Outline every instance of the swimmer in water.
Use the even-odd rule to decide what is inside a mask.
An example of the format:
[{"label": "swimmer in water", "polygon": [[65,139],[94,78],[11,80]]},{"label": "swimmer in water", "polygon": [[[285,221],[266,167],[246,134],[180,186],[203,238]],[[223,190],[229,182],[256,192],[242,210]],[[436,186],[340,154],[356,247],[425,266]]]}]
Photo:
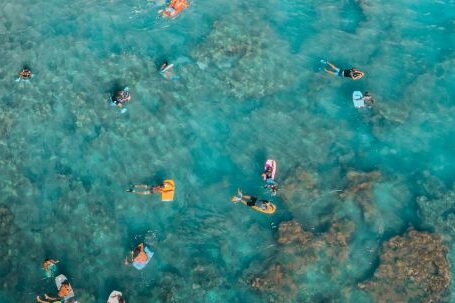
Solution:
[{"label": "swimmer in water", "polygon": [[[156,185],[137,184],[138,185],[132,185],[131,188],[127,189],[126,192],[129,192],[140,195],[151,195],[155,193],[160,193],[164,188],[164,184]],[[141,189],[142,190],[137,190],[137,189]]]},{"label": "swimmer in water", "polygon": [[31,70],[26,67],[24,67],[18,74],[19,78],[16,79],[17,82],[22,81],[26,81],[30,80],[33,76]]},{"label": "swimmer in water", "polygon": [[166,61],[161,65],[160,70],[160,74],[165,78],[168,80],[172,80],[177,79],[177,77],[174,72],[173,68],[174,66],[173,64],[169,64],[168,61]]},{"label": "swimmer in water", "polygon": [[372,96],[369,92],[365,92],[363,96],[363,98],[364,102],[367,107],[371,107],[374,103],[375,101]]},{"label": "swimmer in water", "polygon": [[161,10],[157,11],[165,17],[169,17],[172,18],[177,16],[179,14],[185,9],[189,6],[189,4],[187,0],[171,0],[168,6],[163,10]]},{"label": "swimmer in water", "polygon": [[111,102],[118,107],[121,108],[125,105],[125,103],[131,100],[131,96],[129,92],[128,87],[127,87],[122,90],[117,91],[114,96],[111,97]]},{"label": "swimmer in water", "polygon": [[144,244],[142,243],[140,243],[135,249],[130,251],[130,258],[126,257],[124,261],[124,264],[127,265],[134,262],[142,263],[146,263],[148,260],[148,256],[146,252],[145,253]]},{"label": "swimmer in water", "polygon": [[364,75],[364,73],[360,71],[356,68],[354,67],[350,69],[341,69],[329,62],[321,59],[321,63],[326,64],[329,68],[330,69],[325,68],[324,71],[329,74],[339,77],[351,78],[352,80],[356,80],[361,79]]},{"label": "swimmer in water", "polygon": [[254,196],[248,195],[243,195],[243,194],[240,189],[239,189],[236,196],[233,196],[231,199],[232,202],[237,203],[239,202],[245,205],[250,207],[255,206],[258,201],[262,203],[260,205],[259,207],[264,210],[267,210],[270,206],[270,201],[266,200],[258,200],[258,198]]}]

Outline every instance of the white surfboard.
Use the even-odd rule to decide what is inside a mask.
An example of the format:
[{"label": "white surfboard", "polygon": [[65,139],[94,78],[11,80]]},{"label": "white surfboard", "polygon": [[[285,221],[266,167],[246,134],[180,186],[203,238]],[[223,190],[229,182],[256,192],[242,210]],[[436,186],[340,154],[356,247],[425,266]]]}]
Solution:
[{"label": "white surfboard", "polygon": [[362,92],[358,91],[354,91],[352,97],[355,109],[356,108],[361,108],[365,107],[364,99],[363,96]]}]

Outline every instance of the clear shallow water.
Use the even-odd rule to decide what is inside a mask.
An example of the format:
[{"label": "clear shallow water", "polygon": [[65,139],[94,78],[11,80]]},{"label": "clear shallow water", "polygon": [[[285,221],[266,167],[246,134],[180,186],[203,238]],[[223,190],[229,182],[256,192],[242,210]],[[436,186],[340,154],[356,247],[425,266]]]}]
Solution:
[{"label": "clear shallow water", "polygon": [[[193,2],[190,8],[174,21],[156,18],[157,3],[142,1],[85,1],[70,2],[56,1],[19,1],[1,4],[0,38],[1,42],[0,101],[1,202],[15,215],[0,250],[2,254],[0,299],[4,302],[33,302],[35,295],[53,288],[41,278],[40,263],[45,257],[59,258],[62,271],[69,277],[82,302],[104,302],[111,289],[120,289],[130,302],[262,302],[266,299],[245,282],[248,272],[260,272],[280,254],[275,227],[282,221],[295,218],[307,229],[324,234],[327,225],[343,217],[355,223],[355,230],[350,237],[347,262],[337,267],[331,258],[319,258],[296,278],[301,284],[299,300],[320,301],[330,299],[353,302],[367,296],[359,293],[356,283],[374,273],[382,241],[403,232],[409,224],[422,228],[415,199],[421,193],[420,182],[431,174],[450,187],[454,180],[454,44],[455,2],[370,1],[249,2],[231,1]],[[249,193],[262,195],[260,172],[266,158],[278,160],[278,182],[293,183],[296,166],[314,176],[313,192],[302,181],[274,198],[279,211],[271,218],[228,202],[231,195],[239,186]],[[352,197],[342,200],[334,191],[350,187],[346,172],[351,171],[381,171],[371,198],[374,211],[368,212]],[[131,183],[158,182],[165,178],[174,178],[178,187],[174,203],[162,204],[156,198],[133,196],[122,191]],[[149,267],[141,273],[122,266],[122,259],[137,241],[147,241],[156,253]],[[326,58],[343,67],[357,66],[368,75],[356,82],[328,77],[318,71],[320,58]],[[105,101],[112,90],[128,84],[134,98],[125,115],[108,106]],[[351,100],[352,90],[368,90],[376,96],[377,106],[371,112],[354,110]],[[165,58],[176,63],[177,81],[166,81],[157,74],[157,65]],[[25,63],[36,75],[29,83],[16,83],[13,78]]]}]

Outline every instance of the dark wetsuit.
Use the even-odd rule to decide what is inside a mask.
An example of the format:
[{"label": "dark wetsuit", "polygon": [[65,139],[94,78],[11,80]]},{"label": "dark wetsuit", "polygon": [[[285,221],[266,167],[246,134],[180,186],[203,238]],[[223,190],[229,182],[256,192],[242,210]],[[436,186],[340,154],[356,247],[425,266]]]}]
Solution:
[{"label": "dark wetsuit", "polygon": [[256,197],[252,196],[251,197],[249,200],[248,202],[247,200],[247,206],[255,206],[257,199]]},{"label": "dark wetsuit", "polygon": [[353,73],[351,69],[347,70],[346,69],[342,69],[339,74],[341,75],[339,76],[350,78],[352,78],[352,73]]}]

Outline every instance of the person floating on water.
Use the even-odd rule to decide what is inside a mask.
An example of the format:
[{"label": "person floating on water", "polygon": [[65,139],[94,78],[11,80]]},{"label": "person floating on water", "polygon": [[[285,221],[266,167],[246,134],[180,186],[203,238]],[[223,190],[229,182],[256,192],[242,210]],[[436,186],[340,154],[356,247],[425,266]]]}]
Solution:
[{"label": "person floating on water", "polygon": [[140,243],[135,249],[130,251],[130,258],[126,257],[125,256],[124,264],[127,265],[137,262],[137,263],[141,263],[143,264],[148,262],[149,258],[145,250],[144,244],[142,243]]},{"label": "person floating on water", "polygon": [[161,200],[164,202],[169,202],[173,201],[176,187],[174,180],[168,179],[169,180],[164,180],[161,184],[157,185],[149,185],[143,184],[133,185],[125,191],[140,195],[151,195],[156,193],[161,195]]},{"label": "person floating on water", "polygon": [[363,99],[366,106],[371,107],[374,103],[375,101],[373,97],[369,92],[365,92],[363,96]]},{"label": "person floating on water", "polygon": [[169,17],[171,18],[175,17],[179,14],[185,9],[189,6],[189,4],[187,0],[171,0],[169,4],[165,9],[157,11],[165,17]]},{"label": "person floating on water", "polygon": [[[155,193],[160,193],[164,188],[164,184],[156,185],[136,184],[138,185],[131,185],[133,186],[125,191],[140,195],[151,195]],[[137,189],[143,189],[141,190],[135,190]]]},{"label": "person floating on water", "polygon": [[169,64],[168,61],[164,61],[160,68],[160,74],[165,78],[168,80],[174,80],[179,78],[175,75],[175,73],[173,68],[174,66],[174,64]]},{"label": "person floating on water", "polygon": [[264,211],[269,211],[272,206],[271,207],[271,202],[267,200],[259,200],[260,204],[261,203],[258,207],[256,204],[258,202],[258,198],[254,196],[248,195],[243,195],[243,194],[240,189],[239,189],[236,196],[233,196],[231,199],[232,202],[237,203],[239,202],[247,206],[252,207],[256,206],[257,207]]},{"label": "person floating on water", "polygon": [[[47,294],[44,295],[45,299],[46,300],[42,300],[39,295],[36,298],[37,302],[43,303],[60,302],[64,302],[62,301],[66,299],[64,298],[74,294],[72,288],[67,280],[66,280],[62,282],[57,295],[59,297],[54,297],[50,296]],[[69,301],[64,301],[67,302]]]},{"label": "person floating on water", "polygon": [[113,291],[110,295],[108,299],[107,303],[127,303],[125,299],[123,297],[122,293],[118,291]]},{"label": "person floating on water", "polygon": [[364,75],[364,73],[360,71],[356,68],[354,67],[350,69],[341,69],[329,62],[321,59],[321,63],[324,64],[329,67],[329,69],[325,68],[324,67],[324,71],[330,74],[335,76],[342,77],[350,78],[354,80],[356,80],[361,79]]},{"label": "person floating on water", "polygon": [[266,182],[270,180],[273,180],[273,167],[271,166],[266,166],[266,167],[262,174],[261,175],[264,181],[266,181]]},{"label": "person floating on water", "polygon": [[269,182],[264,185],[264,187],[266,190],[270,190],[272,196],[275,196],[277,194],[278,188],[277,183],[273,181],[271,182]]},{"label": "person floating on water", "polygon": [[16,81],[22,81],[20,80],[26,81],[31,79],[33,75],[31,71],[31,70],[26,67],[25,67],[18,73],[19,77]]},{"label": "person floating on water", "polygon": [[361,91],[354,91],[353,94],[353,101],[354,107],[359,109],[362,108],[366,108],[364,107],[370,108],[373,106],[374,102],[374,100],[372,96],[369,92],[364,92],[366,93],[362,94]]},{"label": "person floating on water", "polygon": [[46,277],[54,277],[57,272],[57,265],[56,265],[59,261],[52,259],[47,259],[43,261],[42,266],[43,269]]},{"label": "person floating on water", "polygon": [[131,100],[131,97],[128,86],[127,88],[126,86],[124,89],[116,91],[116,93],[110,99],[111,103],[114,105],[115,105],[120,108],[124,107],[125,103]]}]

